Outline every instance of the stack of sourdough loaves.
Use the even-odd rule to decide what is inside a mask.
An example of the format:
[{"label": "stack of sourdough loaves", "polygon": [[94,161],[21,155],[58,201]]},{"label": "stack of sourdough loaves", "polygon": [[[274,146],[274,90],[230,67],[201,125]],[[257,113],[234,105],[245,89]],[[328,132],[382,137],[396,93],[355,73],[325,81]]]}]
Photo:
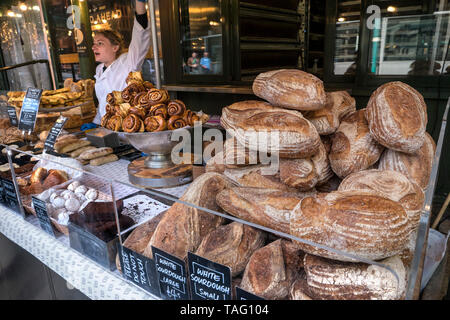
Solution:
[{"label": "stack of sourdough loaves", "polygon": [[[232,137],[224,143],[224,149],[207,162],[207,173],[195,179],[181,199],[196,206],[218,211],[273,230],[269,232],[223,218],[180,203],[174,204],[157,223],[138,228],[124,244],[150,257],[152,245],[184,259],[189,251],[230,267],[235,280],[241,288],[267,299],[404,299],[409,266],[412,259],[416,234],[433,161],[435,146],[433,140],[425,131],[427,120],[426,106],[422,96],[415,90],[401,82],[387,83],[375,91],[365,109],[357,110],[355,100],[346,92],[325,92],[322,81],[312,75],[298,70],[278,70],[259,75],[252,85],[255,95],[267,101],[243,101],[224,107],[220,123]],[[267,175],[263,151],[279,155],[278,169]],[[253,138],[260,132],[278,132],[278,143]],[[379,265],[367,264],[360,260],[376,261],[389,267],[396,275]]]}]

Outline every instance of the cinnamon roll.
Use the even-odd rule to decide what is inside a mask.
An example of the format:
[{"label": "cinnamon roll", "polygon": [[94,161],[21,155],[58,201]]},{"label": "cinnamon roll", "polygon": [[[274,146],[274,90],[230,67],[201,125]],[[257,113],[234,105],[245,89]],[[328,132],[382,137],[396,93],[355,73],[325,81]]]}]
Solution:
[{"label": "cinnamon roll", "polygon": [[175,115],[171,117],[170,117],[168,121],[168,128],[169,130],[173,130],[185,127],[188,125],[181,115]]},{"label": "cinnamon roll", "polygon": [[161,116],[165,119],[166,119],[170,118],[168,116],[167,106],[164,104],[156,104],[158,105],[151,106],[150,110],[148,111],[148,115],[151,116],[157,116],[157,115]]},{"label": "cinnamon roll", "polygon": [[146,91],[145,91],[143,91],[137,94],[136,95],[133,100],[131,104],[134,106],[136,106],[140,105],[140,98],[148,94],[147,93]]},{"label": "cinnamon roll", "polygon": [[168,101],[169,99],[169,95],[166,89],[160,89],[154,88],[149,90],[147,95],[150,104],[153,105],[164,103]]},{"label": "cinnamon roll", "polygon": [[143,81],[145,82],[143,84],[146,89],[150,89],[154,88],[154,86],[151,82],[147,81]]},{"label": "cinnamon roll", "polygon": [[123,118],[119,115],[113,115],[109,120],[107,124],[107,129],[113,130],[114,131],[121,131],[122,129]]},{"label": "cinnamon roll", "polygon": [[115,108],[114,105],[107,104],[105,108],[106,112],[106,114],[113,115],[114,115],[116,111],[115,112]]},{"label": "cinnamon roll", "polygon": [[169,118],[175,115],[182,115],[185,113],[186,109],[186,107],[184,103],[180,100],[170,100],[167,106]]},{"label": "cinnamon roll", "polygon": [[108,122],[112,116],[112,115],[107,113],[107,114],[104,115],[101,120],[101,126],[106,128],[108,123]]},{"label": "cinnamon roll", "polygon": [[165,119],[161,116],[150,116],[145,119],[144,124],[145,125],[145,129],[150,132],[157,132],[167,130],[167,120]]},{"label": "cinnamon roll", "polygon": [[123,131],[128,133],[139,132],[144,132],[145,128],[144,123],[140,117],[134,114],[129,114],[123,121],[122,128],[123,126]]},{"label": "cinnamon roll", "polygon": [[106,97],[106,102],[111,105],[114,105],[115,103],[115,99],[113,93],[108,93]]},{"label": "cinnamon roll", "polygon": [[129,112],[128,110],[128,115],[133,114],[137,116],[142,119],[145,119],[147,113],[145,109],[143,107],[137,106],[133,106],[135,107],[130,107]]},{"label": "cinnamon roll", "polygon": [[122,92],[120,91],[113,91],[112,93],[114,97],[114,101],[113,105],[118,104],[124,103],[125,102],[122,97]]},{"label": "cinnamon roll", "polygon": [[125,118],[128,114],[131,107],[132,106],[128,103],[123,103],[119,105],[116,105],[115,108],[115,114],[120,116],[123,118]]},{"label": "cinnamon roll", "polygon": [[122,92],[122,99],[127,103],[131,103],[136,95],[141,92],[145,91],[143,84],[136,82],[131,82]]},{"label": "cinnamon roll", "polygon": [[200,121],[200,117],[194,112],[190,110],[186,110],[183,115],[183,118],[187,124],[187,125],[192,126],[194,126],[194,123],[198,121]]}]

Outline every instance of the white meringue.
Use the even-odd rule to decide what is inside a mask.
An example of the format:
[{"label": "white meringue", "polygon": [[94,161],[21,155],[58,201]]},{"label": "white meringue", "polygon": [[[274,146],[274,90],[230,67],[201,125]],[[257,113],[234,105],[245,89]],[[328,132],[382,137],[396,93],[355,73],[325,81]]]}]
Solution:
[{"label": "white meringue", "polygon": [[58,196],[56,197],[55,197],[52,203],[53,206],[58,209],[60,208],[64,208],[66,200],[63,198]]},{"label": "white meringue", "polygon": [[73,192],[75,192],[75,189],[79,187],[82,184],[78,181],[75,181],[71,183],[67,188],[67,190],[69,190]]},{"label": "white meringue", "polygon": [[81,185],[77,187],[74,192],[77,193],[81,193],[85,194],[87,191],[88,190],[86,186],[82,185]]},{"label": "white meringue", "polygon": [[65,201],[65,208],[69,211],[77,212],[79,210],[80,206],[81,205],[79,200],[75,198],[71,198]]},{"label": "white meringue", "polygon": [[92,201],[97,199],[98,195],[98,191],[94,189],[92,189],[92,188],[88,190],[85,195],[86,199],[90,200]]}]

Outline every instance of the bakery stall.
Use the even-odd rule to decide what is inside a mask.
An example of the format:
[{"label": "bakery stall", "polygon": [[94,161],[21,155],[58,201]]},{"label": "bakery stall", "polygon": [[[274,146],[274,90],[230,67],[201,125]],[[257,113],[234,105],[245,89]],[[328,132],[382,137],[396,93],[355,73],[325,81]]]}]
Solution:
[{"label": "bakery stall", "polygon": [[[82,134],[66,130],[60,117],[42,132],[21,130],[31,97],[15,92],[6,93],[2,109],[2,153],[0,231],[5,237],[30,253],[43,273],[38,279],[58,277],[67,287],[58,294],[53,293],[45,298],[71,297],[70,287],[79,295],[92,299],[123,299],[286,300],[373,299],[386,300],[419,299],[421,290],[443,257],[443,251],[434,250],[448,239],[430,228],[431,213],[450,100],[447,104],[437,142],[425,132],[427,105],[419,92],[403,82],[387,82],[375,90],[365,108],[357,110],[355,99],[346,91],[326,92],[322,81],[314,75],[295,69],[259,73],[253,83],[253,93],[261,100],[243,100],[224,107],[219,120],[201,112],[192,111],[183,101],[171,99],[167,90],[156,88],[138,72],[129,73],[125,90],[112,92],[107,96],[108,106],[100,127]],[[60,91],[42,92],[36,107],[48,110],[53,100],[63,108],[61,98],[78,99],[87,91],[76,92],[76,87],[88,88],[88,83],[69,83]],[[12,259],[0,260],[0,270],[8,273]],[[5,288],[19,284],[10,281],[0,284],[2,293],[11,292]],[[387,119],[379,114],[389,114],[393,118]],[[217,275],[211,278],[205,270]]]}]

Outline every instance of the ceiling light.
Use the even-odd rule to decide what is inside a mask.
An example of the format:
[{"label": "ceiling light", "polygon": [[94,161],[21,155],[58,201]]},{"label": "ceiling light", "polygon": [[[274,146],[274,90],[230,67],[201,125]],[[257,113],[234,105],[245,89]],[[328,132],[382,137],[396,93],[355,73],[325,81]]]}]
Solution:
[{"label": "ceiling light", "polygon": [[23,4],[22,4],[19,6],[20,10],[25,11],[28,9],[27,5]]},{"label": "ceiling light", "polygon": [[101,21],[105,24],[108,22],[106,21],[108,20],[104,19]]},{"label": "ceiling light", "polygon": [[397,11],[397,8],[393,6],[389,6],[387,9],[387,11],[392,13]]},{"label": "ceiling light", "polygon": [[339,17],[341,18],[338,18],[339,23],[340,22],[344,22],[346,19],[343,17]]},{"label": "ceiling light", "polygon": [[15,16],[15,13],[12,11],[8,11],[7,14],[8,16],[13,17]]},{"label": "ceiling light", "polygon": [[35,7],[34,5],[32,9],[35,11],[40,11],[40,10],[39,6],[35,5]]}]

